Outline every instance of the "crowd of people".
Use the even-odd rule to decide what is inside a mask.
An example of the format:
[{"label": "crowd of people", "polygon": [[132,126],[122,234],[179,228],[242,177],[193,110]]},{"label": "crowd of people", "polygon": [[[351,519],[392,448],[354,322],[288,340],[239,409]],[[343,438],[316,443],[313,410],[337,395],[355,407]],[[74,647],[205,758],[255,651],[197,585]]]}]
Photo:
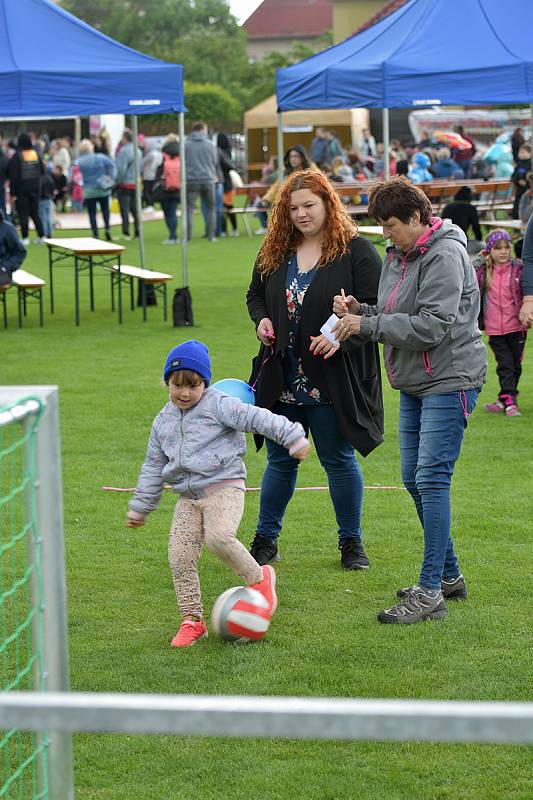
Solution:
[{"label": "crowd of people", "polygon": [[[97,211],[101,212],[106,240],[111,240],[110,203],[113,194],[118,202],[121,219],[121,240],[130,240],[132,220],[134,237],[139,235],[139,222],[135,194],[135,154],[132,131],[125,129],[115,150],[112,154],[109,139],[104,129],[101,134],[82,139],[76,151],[71,141],[66,138],[49,141],[47,134],[24,133],[3,145],[0,138],[0,209],[5,217],[19,226],[24,246],[29,244],[29,222],[31,218],[36,232],[35,244],[53,235],[54,228],[60,224],[54,217],[56,212],[87,210],[92,236],[99,238]],[[189,240],[192,236],[192,213],[199,197],[205,222],[205,235],[211,242],[228,234],[239,236],[233,206],[236,185],[241,181],[233,163],[229,137],[220,131],[213,143],[203,122],[194,123],[186,141],[188,220]],[[139,134],[137,144],[138,169],[142,180],[143,205],[151,211],[155,203],[160,203],[168,231],[164,244],[178,244],[178,209],[181,198],[181,170],[179,140],[175,134],[169,134],[161,145]]]},{"label": "crowd of people", "polygon": [[[82,140],[76,151],[68,137],[50,141],[45,134],[23,133],[0,148],[0,208],[5,216],[18,223],[24,244],[29,244],[29,219],[33,222],[37,234],[36,243],[54,234],[54,212],[87,210],[93,237],[99,237],[97,209],[102,213],[105,238],[111,240],[110,203],[112,195],[116,198],[121,218],[121,240],[130,239],[132,221],[134,237],[140,230],[135,198],[135,167],[133,135],[126,128],[113,154],[105,128],[101,133]],[[521,127],[516,129],[505,148],[498,144],[480,152],[473,141],[459,125],[453,133],[443,136],[424,131],[418,143],[391,139],[389,154],[390,175],[403,176],[415,185],[441,179],[508,178],[513,184],[513,216],[526,223],[533,211],[533,177],[531,173],[531,144],[526,141]],[[238,236],[237,216],[234,212],[235,190],[242,182],[234,163],[229,137],[222,131],[212,138],[205,123],[195,122],[185,142],[187,173],[188,238],[192,236],[193,213],[198,200],[205,225],[203,236],[213,243],[226,235]],[[347,148],[334,130],[317,127],[308,153],[303,145],[294,145],[285,152],[283,163],[283,180],[302,168],[324,173],[332,183],[341,182],[354,185],[354,195],[344,198],[347,203],[364,204],[368,202],[368,181],[382,178],[385,173],[384,143],[377,142],[368,129],[363,129],[356,149]],[[140,134],[137,143],[138,164],[142,181],[144,206],[151,211],[157,202],[163,211],[168,234],[164,244],[178,244],[178,210],[181,200],[181,169],[178,136],[170,133],[161,144]],[[254,200],[259,226],[255,233],[266,235],[269,212],[280,189],[277,158],[273,156],[262,171],[261,183],[271,184],[266,193]],[[475,240],[481,240],[478,218],[470,190],[465,186],[446,210],[447,215],[466,232],[471,229]]]}]

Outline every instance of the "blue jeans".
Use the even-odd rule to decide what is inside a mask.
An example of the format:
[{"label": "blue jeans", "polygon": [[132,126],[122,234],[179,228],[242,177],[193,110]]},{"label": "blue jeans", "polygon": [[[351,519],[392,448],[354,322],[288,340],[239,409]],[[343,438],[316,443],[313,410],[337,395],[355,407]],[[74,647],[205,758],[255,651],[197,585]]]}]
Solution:
[{"label": "blue jeans", "polygon": [[94,238],[98,238],[97,206],[100,205],[104,222],[105,231],[109,233],[110,229],[110,221],[109,198],[107,195],[94,198],[86,198],[84,202],[88,212],[92,233]]},{"label": "blue jeans", "polygon": [[420,586],[431,588],[440,588],[441,578],[455,578],[461,573],[450,533],[451,523],[450,493],[451,479],[459,455],[468,417],[475,407],[478,395],[478,389],[420,397],[400,391],[399,436],[403,483],[413,498],[424,533],[424,556],[419,581]]},{"label": "blue jeans", "polygon": [[[351,443],[345,439],[339,428],[334,408],[330,405],[298,405],[278,403],[271,410],[291,420],[302,423],[307,436],[310,430],[320,462],[327,474],[330,494],[339,530],[339,544],[351,538],[361,542],[361,521],[363,498],[363,476]],[[285,448],[266,438],[267,454],[267,465],[262,479],[257,533],[266,539],[273,541],[277,539],[281,530],[284,514],[295,488],[299,462],[290,456]]]},{"label": "blue jeans", "polygon": [[176,197],[171,199],[165,199],[161,200],[161,207],[164,213],[165,220],[168,230],[170,239],[175,240],[177,239],[177,231],[178,219],[177,215],[178,205],[178,201]]},{"label": "blue jeans", "polygon": [[223,224],[224,212],[224,205],[223,200],[224,190],[223,183],[219,182],[216,184],[215,195],[216,225],[215,233],[218,237],[224,230]]},{"label": "blue jeans", "polygon": [[52,217],[53,207],[53,200],[50,198],[44,198],[39,200],[38,212],[41,220],[45,236],[49,238],[52,237],[53,231],[53,221]]}]

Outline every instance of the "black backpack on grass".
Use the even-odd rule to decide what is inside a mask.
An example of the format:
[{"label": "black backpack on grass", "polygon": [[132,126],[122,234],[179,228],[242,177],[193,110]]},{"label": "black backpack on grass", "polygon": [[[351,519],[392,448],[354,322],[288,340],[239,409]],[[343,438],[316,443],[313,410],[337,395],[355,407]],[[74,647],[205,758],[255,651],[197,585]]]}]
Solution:
[{"label": "black backpack on grass", "polygon": [[194,325],[192,305],[192,298],[188,287],[175,289],[173,301],[173,326],[176,327],[190,326]]}]

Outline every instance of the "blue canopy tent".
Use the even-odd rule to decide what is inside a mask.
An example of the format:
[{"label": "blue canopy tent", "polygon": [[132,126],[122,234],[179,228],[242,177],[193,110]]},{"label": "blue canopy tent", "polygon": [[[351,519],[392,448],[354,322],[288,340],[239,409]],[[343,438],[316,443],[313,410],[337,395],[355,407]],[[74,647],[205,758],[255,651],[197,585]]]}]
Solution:
[{"label": "blue canopy tent", "polygon": [[[75,117],[99,114],[119,113],[132,115],[134,140],[137,134],[137,115],[151,113],[178,113],[179,120],[182,177],[185,181],[183,66],[164,62],[138,52],[111,39],[48,0],[0,0],[0,117],[10,118],[33,117]],[[182,208],[183,246],[182,254],[183,282],[187,286],[186,233],[186,209]],[[139,167],[136,157],[137,191],[137,204],[140,212]],[[141,265],[144,266],[144,246],[141,228]]]},{"label": "blue canopy tent", "polygon": [[520,32],[533,30],[533,1],[524,0],[408,0],[403,6],[368,29],[300,63],[277,71],[276,86],[279,113],[291,109],[344,108],[361,106],[384,109],[384,141],[388,146],[388,108],[445,105],[528,104],[533,103],[533,50],[528,36]]}]

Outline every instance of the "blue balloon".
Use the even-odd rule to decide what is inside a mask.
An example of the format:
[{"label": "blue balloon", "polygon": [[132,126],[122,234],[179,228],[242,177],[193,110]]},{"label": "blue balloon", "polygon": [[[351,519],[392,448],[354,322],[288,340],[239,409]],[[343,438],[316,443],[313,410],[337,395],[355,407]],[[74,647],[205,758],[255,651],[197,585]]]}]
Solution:
[{"label": "blue balloon", "polygon": [[225,394],[238,398],[241,402],[253,405],[255,405],[255,392],[249,384],[239,379],[229,379],[218,380],[211,387]]}]

